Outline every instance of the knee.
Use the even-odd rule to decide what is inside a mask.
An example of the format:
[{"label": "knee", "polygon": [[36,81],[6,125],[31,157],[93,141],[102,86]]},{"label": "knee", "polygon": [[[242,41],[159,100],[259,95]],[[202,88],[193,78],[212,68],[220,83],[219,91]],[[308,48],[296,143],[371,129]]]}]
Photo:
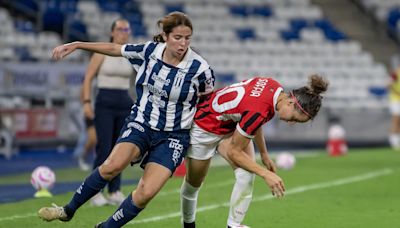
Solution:
[{"label": "knee", "polygon": [[237,168],[235,171],[235,174],[236,182],[241,184],[243,185],[250,186],[252,188],[254,182],[255,174],[249,172],[241,168]]},{"label": "knee", "polygon": [[151,200],[156,194],[158,192],[149,185],[145,183],[140,183],[143,181],[140,181],[138,186],[134,194],[134,201],[139,207],[144,208]]},{"label": "knee", "polygon": [[105,179],[107,180],[111,180],[112,179],[123,171],[124,167],[125,168],[122,163],[118,163],[118,162],[107,159],[99,168],[100,175]]}]

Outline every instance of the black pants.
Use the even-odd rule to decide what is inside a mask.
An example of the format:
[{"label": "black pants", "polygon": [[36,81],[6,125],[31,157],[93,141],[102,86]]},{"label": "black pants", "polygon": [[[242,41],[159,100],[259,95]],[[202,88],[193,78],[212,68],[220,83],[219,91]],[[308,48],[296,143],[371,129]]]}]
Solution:
[{"label": "black pants", "polygon": [[[101,165],[107,158],[111,152],[117,140],[126,117],[129,115],[133,103],[129,95],[127,90],[103,89],[99,89],[95,104],[95,119],[94,119],[97,137],[96,154],[97,155],[94,164],[94,169]],[[108,191],[111,193],[120,190],[121,184],[121,173],[108,183]]]}]

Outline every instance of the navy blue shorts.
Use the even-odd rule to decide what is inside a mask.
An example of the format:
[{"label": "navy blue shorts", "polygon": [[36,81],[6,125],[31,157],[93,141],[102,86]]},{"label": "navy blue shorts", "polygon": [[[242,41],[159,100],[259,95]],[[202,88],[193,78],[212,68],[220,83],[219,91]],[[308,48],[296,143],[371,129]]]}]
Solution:
[{"label": "navy blue shorts", "polygon": [[134,161],[131,162],[135,163],[139,163],[143,169],[148,162],[155,162],[169,169],[173,173],[177,167],[181,164],[189,146],[190,137],[189,130],[185,130],[169,132],[165,131],[156,131],[145,125],[134,121],[129,121],[129,116],[122,129],[119,137],[116,143],[125,142],[129,142],[134,144],[140,148],[141,157]]}]

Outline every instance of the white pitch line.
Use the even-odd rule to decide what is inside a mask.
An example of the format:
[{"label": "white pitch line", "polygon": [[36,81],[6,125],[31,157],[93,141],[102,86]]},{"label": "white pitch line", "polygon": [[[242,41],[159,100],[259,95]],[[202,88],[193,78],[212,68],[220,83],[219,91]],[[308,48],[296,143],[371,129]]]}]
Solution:
[{"label": "white pitch line", "polygon": [[[296,187],[288,190],[284,193],[287,195],[295,194],[317,189],[327,188],[337,186],[343,185],[366,180],[393,173],[393,169],[384,169],[378,171],[366,173],[366,174],[345,178],[340,179],[332,181]],[[180,212],[177,212],[169,214],[136,220],[130,222],[127,224],[133,224],[153,222],[164,220],[171,218],[180,217]],[[4,217],[0,217],[0,222],[21,219],[30,218],[38,215],[35,213],[28,213],[26,214],[16,215]],[[229,207],[229,201],[224,203],[210,205],[198,208],[197,212],[209,211],[221,207]],[[262,196],[253,198],[252,202],[257,202],[271,199],[275,198],[270,194]],[[165,193],[163,195],[179,193],[178,189]],[[226,185],[232,183],[227,181],[214,186],[218,186]],[[207,188],[213,187],[214,185],[208,185]]]},{"label": "white pitch line", "polygon": [[[285,195],[290,195],[304,192],[312,190],[319,189],[328,188],[352,183],[366,180],[393,173],[393,169],[385,169],[377,171],[366,173],[366,174],[350,177],[340,179],[332,181],[296,187],[285,192]],[[127,225],[142,223],[154,222],[164,220],[171,218],[180,217],[182,213],[178,212],[168,214],[161,216],[157,216],[138,220],[134,220],[128,223]],[[215,209],[221,207],[229,207],[229,202],[223,203],[210,205],[203,207],[199,207],[196,212],[201,212]],[[275,197],[270,194],[262,196],[253,198],[252,202],[256,202],[261,201],[272,199]]]},{"label": "white pitch line", "polygon": [[0,222],[4,221],[13,220],[28,218],[33,217],[38,215],[35,213],[26,213],[28,214],[17,215],[6,217],[0,218]]}]

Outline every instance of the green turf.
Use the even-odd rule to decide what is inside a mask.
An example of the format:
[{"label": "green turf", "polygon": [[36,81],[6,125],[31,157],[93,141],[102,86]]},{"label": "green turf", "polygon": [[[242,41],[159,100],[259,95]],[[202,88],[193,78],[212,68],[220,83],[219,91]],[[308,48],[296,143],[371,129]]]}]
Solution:
[{"label": "green turf", "polygon": [[[346,156],[334,158],[328,156],[324,153],[319,153],[314,157],[298,157],[296,167],[289,171],[279,171],[279,175],[284,179],[288,194],[281,200],[271,199],[269,190],[261,178],[256,178],[254,198],[244,223],[252,227],[259,227],[290,228],[295,227],[314,228],[350,228],[373,228],[400,227],[400,153],[386,148],[376,149],[353,150]],[[107,218],[116,209],[111,206],[95,208],[86,205],[81,208],[71,222],[67,223],[56,222],[48,223],[39,220],[35,215],[38,208],[49,205],[53,202],[63,205],[73,195],[71,193],[56,196],[50,199],[33,199],[20,202],[0,205],[0,227],[23,227],[27,225],[31,228],[36,227],[93,227],[94,224]],[[230,168],[223,166],[212,168],[200,194],[198,207],[205,209],[197,214],[197,226],[202,228],[226,227],[226,219],[228,211],[226,204],[229,200],[233,181],[233,175]],[[180,227],[179,206],[179,190],[182,178],[172,178],[161,192],[135,220],[136,223],[127,225],[126,227]],[[72,181],[82,179],[85,174],[78,171],[69,169],[57,171],[58,181]],[[0,186],[5,183],[25,181],[29,174],[10,177],[0,179]],[[133,186],[124,186],[123,192],[127,193],[132,190]],[[148,221],[156,216],[160,216],[158,221]],[[134,178],[130,172],[126,176]],[[133,173],[140,173],[137,169]]]}]

